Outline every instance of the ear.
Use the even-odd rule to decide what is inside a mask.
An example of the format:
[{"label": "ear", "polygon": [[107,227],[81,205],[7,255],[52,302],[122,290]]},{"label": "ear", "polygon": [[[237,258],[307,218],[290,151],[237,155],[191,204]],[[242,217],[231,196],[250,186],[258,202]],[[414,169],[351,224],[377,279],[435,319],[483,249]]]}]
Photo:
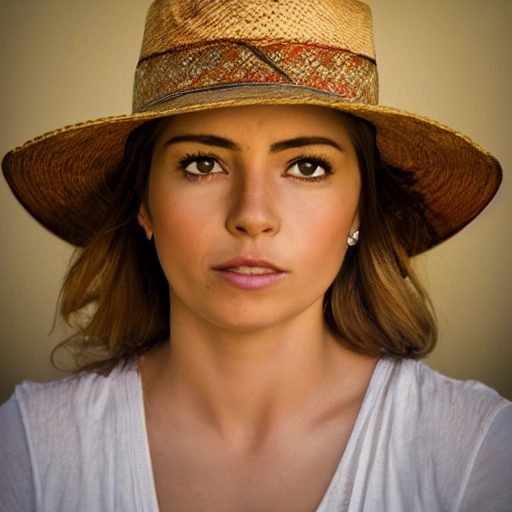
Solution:
[{"label": "ear", "polygon": [[350,234],[360,229],[360,223],[359,212],[357,211],[354,217],[350,230]]},{"label": "ear", "polygon": [[153,238],[153,228],[150,216],[145,205],[143,203],[139,209],[137,216],[137,220],[140,226],[144,229],[147,239],[150,240]]}]

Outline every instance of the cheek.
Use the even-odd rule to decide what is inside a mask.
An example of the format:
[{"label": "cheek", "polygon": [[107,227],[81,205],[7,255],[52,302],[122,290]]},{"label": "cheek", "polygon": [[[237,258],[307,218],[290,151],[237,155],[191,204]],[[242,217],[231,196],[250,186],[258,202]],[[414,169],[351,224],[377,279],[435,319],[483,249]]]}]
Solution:
[{"label": "cheek", "polygon": [[324,251],[324,256],[329,257],[330,253],[344,253],[347,237],[350,232],[358,227],[358,195],[355,191],[359,190],[354,186],[354,193],[334,193],[321,196],[314,201],[304,201],[301,211],[296,211],[294,222],[297,230],[302,230],[303,236],[308,240],[312,250],[319,252]]},{"label": "cheek", "polygon": [[306,286],[313,286],[317,293],[324,293],[336,277],[342,264],[347,248],[346,240],[355,219],[357,206],[354,202],[347,209],[338,197],[331,201],[325,200],[314,205],[304,211],[305,215],[295,222],[295,231],[293,238],[300,241],[297,247],[298,254],[303,269]]},{"label": "cheek", "polygon": [[344,233],[347,228],[348,224],[344,223],[328,221],[320,225],[312,226],[308,243],[304,251],[307,256],[311,261],[310,277],[313,283],[315,279],[327,280],[329,285],[336,276],[343,261],[347,248]]},{"label": "cheek", "polygon": [[200,224],[193,214],[188,215],[178,208],[168,208],[164,211],[158,211],[158,219],[154,224],[154,234],[157,251],[163,267],[166,260],[170,259],[179,261],[179,259],[188,258],[198,250],[197,247],[201,241],[199,237],[202,233],[196,228]]},{"label": "cheek", "polygon": [[155,244],[160,263],[169,282],[176,280],[183,276],[189,275],[199,268],[212,243],[211,238],[215,232],[210,224],[213,220],[210,205],[205,201],[199,201],[195,198],[193,193],[182,193],[178,190],[167,191],[156,188],[151,198],[152,213]]}]

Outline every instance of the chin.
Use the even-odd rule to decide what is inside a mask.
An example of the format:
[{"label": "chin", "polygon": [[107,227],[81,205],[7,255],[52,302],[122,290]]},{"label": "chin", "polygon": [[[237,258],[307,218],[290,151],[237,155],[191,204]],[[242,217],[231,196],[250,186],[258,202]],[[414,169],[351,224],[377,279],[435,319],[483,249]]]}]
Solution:
[{"label": "chin", "polygon": [[284,310],[277,306],[265,305],[265,307],[252,306],[240,308],[240,305],[230,308],[227,305],[222,311],[208,314],[202,317],[211,324],[219,328],[243,334],[257,333],[271,329],[282,327],[290,327],[304,325],[311,325],[313,317],[323,319],[322,312],[322,308],[323,298],[302,308],[298,307],[292,310]]}]

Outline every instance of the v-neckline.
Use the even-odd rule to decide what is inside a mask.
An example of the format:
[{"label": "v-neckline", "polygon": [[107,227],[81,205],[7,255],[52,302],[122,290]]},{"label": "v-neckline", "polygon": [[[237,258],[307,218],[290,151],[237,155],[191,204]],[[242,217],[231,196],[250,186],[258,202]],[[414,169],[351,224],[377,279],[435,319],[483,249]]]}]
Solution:
[{"label": "v-neckline", "polygon": [[[158,502],[149,444],[148,432],[146,422],[144,398],[142,381],[138,365],[134,365],[133,370],[127,373],[134,377],[129,388],[128,399],[133,401],[133,410],[138,412],[132,423],[132,428],[135,441],[133,445],[132,456],[137,473],[136,477],[139,482],[139,488],[141,500],[138,510],[145,512],[158,512]],[[387,358],[381,358],[377,362],[373,371],[359,411],[347,444],[325,493],[316,512],[328,512],[325,507],[330,500],[331,494],[338,491],[338,483],[342,477],[344,461],[348,459],[355,448],[359,437],[377,395],[382,386],[380,384],[386,379],[391,367]]]},{"label": "v-neckline", "polygon": [[349,438],[349,439],[330,482],[328,488],[315,512],[329,512],[328,506],[332,506],[333,501],[336,501],[335,495],[339,494],[340,484],[345,477],[347,461],[349,460],[356,449],[361,433],[373,408],[378,396],[382,390],[392,368],[391,359],[386,357],[382,357],[377,361],[371,377]]}]

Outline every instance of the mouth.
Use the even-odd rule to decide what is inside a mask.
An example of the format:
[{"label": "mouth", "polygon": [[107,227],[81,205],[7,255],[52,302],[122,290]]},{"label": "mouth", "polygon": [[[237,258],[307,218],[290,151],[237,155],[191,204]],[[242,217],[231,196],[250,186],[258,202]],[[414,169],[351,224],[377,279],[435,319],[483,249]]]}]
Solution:
[{"label": "mouth", "polygon": [[213,268],[227,281],[238,288],[250,290],[258,290],[269,286],[281,280],[287,273],[286,271],[269,262],[262,260],[256,260],[244,258],[236,258]]},{"label": "mouth", "polygon": [[256,267],[245,265],[241,266],[233,267],[228,267],[223,270],[245,275],[258,275],[271,274],[277,272],[277,270],[273,268],[267,267]]},{"label": "mouth", "polygon": [[240,257],[236,257],[226,262],[214,267],[214,270],[235,272],[236,273],[248,275],[256,275],[285,272],[285,271],[274,264],[265,260]]}]

